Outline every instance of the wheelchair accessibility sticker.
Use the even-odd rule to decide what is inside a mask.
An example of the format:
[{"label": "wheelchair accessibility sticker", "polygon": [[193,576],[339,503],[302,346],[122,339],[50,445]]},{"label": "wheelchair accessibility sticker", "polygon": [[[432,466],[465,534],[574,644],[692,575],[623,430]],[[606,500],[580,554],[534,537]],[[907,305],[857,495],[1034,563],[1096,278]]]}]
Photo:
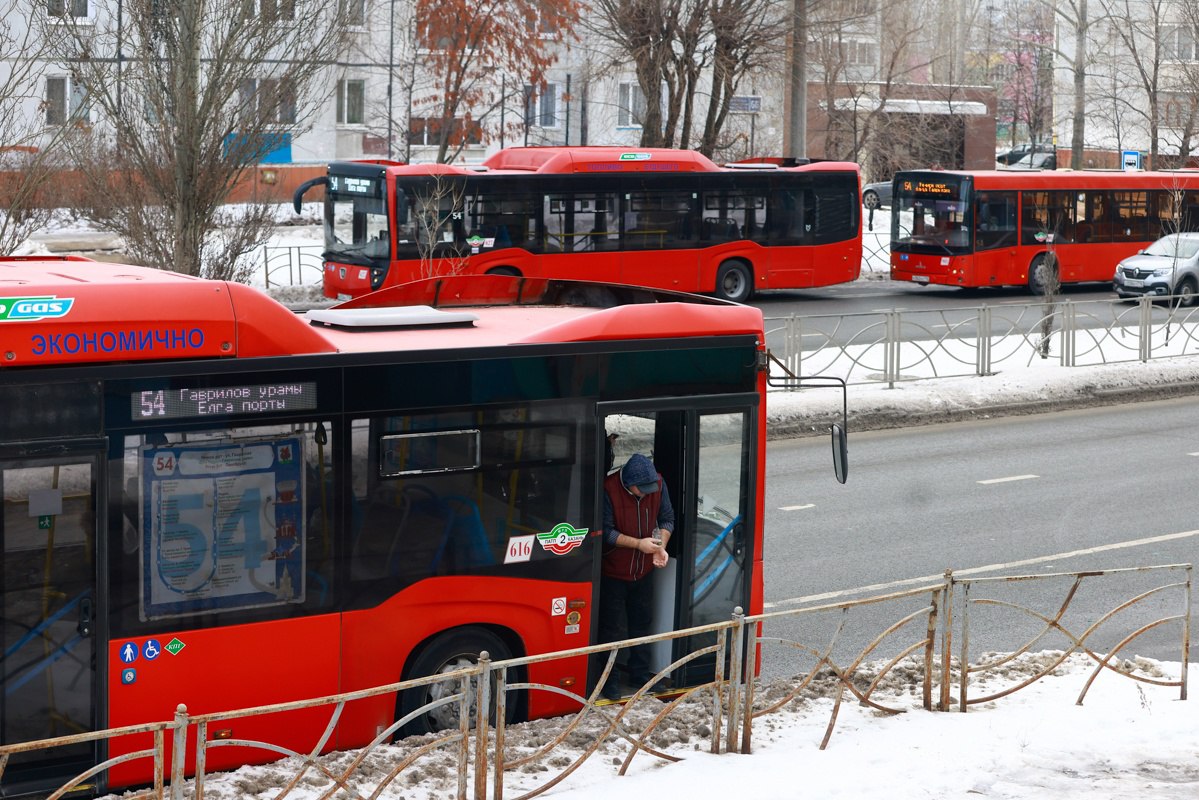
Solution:
[{"label": "wheelchair accessibility sticker", "polygon": [[584,529],[577,529],[568,523],[559,523],[551,531],[536,534],[537,538],[543,548],[556,555],[565,555],[581,545],[588,535],[588,531]]}]

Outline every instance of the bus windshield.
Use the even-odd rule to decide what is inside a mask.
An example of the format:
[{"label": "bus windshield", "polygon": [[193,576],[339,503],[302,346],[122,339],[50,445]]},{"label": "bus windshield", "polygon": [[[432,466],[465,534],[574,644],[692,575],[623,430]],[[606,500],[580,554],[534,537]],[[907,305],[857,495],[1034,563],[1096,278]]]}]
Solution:
[{"label": "bus windshield", "polygon": [[901,179],[895,189],[892,204],[892,224],[891,247],[893,251],[958,253],[970,251],[971,245],[970,181],[964,176],[939,173],[917,174]]},{"label": "bus windshield", "polygon": [[338,174],[330,170],[324,223],[326,260],[369,266],[386,267],[390,256],[388,214],[385,196],[386,178],[381,170],[375,170],[376,175]]}]

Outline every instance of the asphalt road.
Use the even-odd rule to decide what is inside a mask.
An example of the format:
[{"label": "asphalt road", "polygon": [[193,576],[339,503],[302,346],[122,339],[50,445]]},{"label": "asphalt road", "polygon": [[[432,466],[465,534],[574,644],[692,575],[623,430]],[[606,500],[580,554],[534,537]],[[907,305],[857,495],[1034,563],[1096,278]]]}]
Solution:
[{"label": "asphalt road", "polygon": [[[831,478],[826,439],[770,441],[767,448],[766,545],[766,598],[768,610],[790,609],[857,596],[848,589],[874,587],[865,594],[880,594],[936,581],[948,567],[961,575],[1046,574],[1193,562],[1199,545],[1199,518],[1193,498],[1199,466],[1199,399],[1184,399],[857,434],[850,440],[850,481],[842,487]],[[1078,636],[1096,619],[1147,588],[1180,579],[1135,572],[1085,579],[1062,618],[1062,625]],[[1044,626],[1026,613],[992,606],[973,613],[971,652],[1012,650]],[[846,660],[902,614],[926,602],[922,600],[868,607],[847,617],[836,648]],[[1085,640],[1089,646],[1107,649],[1148,620],[1181,611],[1181,589],[1152,596],[1149,608],[1124,610]],[[1071,590],[1071,578],[982,587],[1052,618]],[[1176,622],[1151,631],[1124,651],[1159,659],[1180,660],[1180,627]],[[791,671],[776,647],[763,664],[767,675]],[[828,619],[805,635],[824,648],[834,636]],[[1060,632],[1037,642],[1036,650],[1071,646]],[[808,623],[780,621],[776,630],[799,636]],[[884,645],[877,654],[894,655],[899,644]]]}]

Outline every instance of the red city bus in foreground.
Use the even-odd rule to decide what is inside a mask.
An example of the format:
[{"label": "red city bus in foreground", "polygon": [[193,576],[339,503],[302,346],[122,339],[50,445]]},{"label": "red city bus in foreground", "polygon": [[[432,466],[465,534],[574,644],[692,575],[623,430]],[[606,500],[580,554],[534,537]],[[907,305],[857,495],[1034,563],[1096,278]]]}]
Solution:
[{"label": "red city bus in foreground", "polygon": [[453,274],[499,274],[611,282],[708,294],[743,303],[759,290],[815,287],[856,280],[861,266],[861,224],[858,165],[833,161],[789,167],[758,163],[720,167],[698,152],[678,150],[601,147],[545,147],[502,149],[477,166],[411,165],[377,161],[332,162],[327,175],[301,185],[293,198],[298,213],[305,193],[315,185],[324,184],[325,238],[323,292],[328,298],[345,299],[424,277]]},{"label": "red city bus in foreground", "polygon": [[1113,280],[1116,264],[1166,234],[1199,229],[1199,171],[1064,171],[1008,170],[969,172],[939,171],[902,171],[894,176],[891,221],[891,279],[918,283],[968,287],[1021,285],[1042,293],[1047,255],[1052,251],[1058,260],[1061,283]]},{"label": "red city bus in foreground", "polygon": [[[615,466],[637,451],[651,456],[669,487],[678,519],[653,630],[674,630],[762,610],[766,359],[762,314],[756,308],[660,290],[501,276],[452,276],[394,287],[302,317],[246,286],[76,258],[44,259],[0,258],[0,497],[0,643],[5,651],[0,725],[5,745],[170,718],[178,703],[197,714],[324,696],[448,670],[486,650],[497,659],[582,647],[595,641],[606,442],[615,433]],[[149,733],[14,755],[0,777],[0,796],[53,786],[99,760],[149,747]],[[329,712],[314,709],[239,720],[219,737],[266,740],[306,753],[318,742]],[[349,703],[329,749],[357,747],[429,698],[423,691]],[[587,659],[531,664],[524,679],[587,694]],[[541,691],[510,699],[512,718],[545,716],[577,709],[577,700]],[[115,767],[96,791],[150,781],[152,764],[144,759]],[[260,750],[231,747],[209,752],[210,769],[270,758]],[[715,656],[675,671],[676,688],[712,680]],[[445,720],[430,712],[410,730],[441,728]],[[658,651],[655,671],[679,656]]]}]

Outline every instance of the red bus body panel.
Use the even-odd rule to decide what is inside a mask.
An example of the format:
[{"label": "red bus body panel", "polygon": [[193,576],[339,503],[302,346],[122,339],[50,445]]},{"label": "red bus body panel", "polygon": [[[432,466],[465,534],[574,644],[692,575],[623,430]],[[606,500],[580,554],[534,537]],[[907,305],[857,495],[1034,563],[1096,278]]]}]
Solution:
[{"label": "red bus body panel", "polygon": [[[109,667],[107,716],[109,728],[172,719],[177,704],[184,704],[189,714],[195,715],[322,696],[339,691],[339,671],[343,660],[339,642],[340,618],[334,614],[262,623],[197,629],[110,641],[106,650]],[[332,712],[327,708],[243,718],[218,727],[229,730],[228,738],[257,739],[307,752],[318,742]],[[279,758],[273,751],[225,747],[209,751],[207,769],[226,769],[245,763],[262,763]],[[109,781],[114,786],[147,781],[150,776],[150,765],[144,759],[113,768]],[[111,757],[152,746],[151,734],[114,738],[108,751]],[[162,653],[151,661],[140,655],[152,637]],[[122,660],[122,650],[131,645],[140,652],[132,664]],[[173,655],[168,644],[175,639],[185,645]],[[131,681],[125,677],[128,669],[136,671]],[[216,738],[218,732],[209,730],[209,739]],[[187,769],[194,773],[194,762]]]}]

